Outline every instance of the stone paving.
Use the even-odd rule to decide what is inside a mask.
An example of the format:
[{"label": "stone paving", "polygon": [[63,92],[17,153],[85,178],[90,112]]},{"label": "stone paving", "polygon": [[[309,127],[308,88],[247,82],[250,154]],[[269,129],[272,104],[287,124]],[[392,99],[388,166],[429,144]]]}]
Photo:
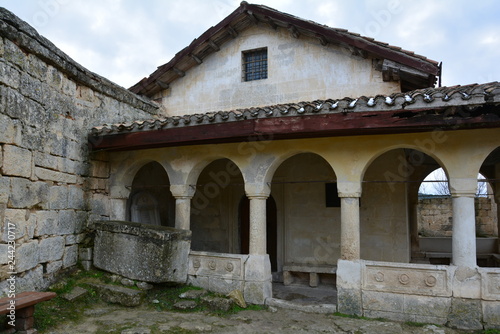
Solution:
[{"label": "stone paving", "polygon": [[271,307],[267,310],[257,311],[243,311],[236,314],[225,316],[218,316],[207,313],[182,313],[151,310],[145,307],[133,308],[133,309],[111,305],[98,308],[90,309],[85,312],[86,317],[77,324],[65,323],[48,332],[52,334],[97,333],[142,334],[169,333],[308,333],[350,333],[355,334],[378,333],[448,334],[471,333],[433,325],[412,326],[411,324],[386,321],[347,318],[328,314],[318,314]]}]

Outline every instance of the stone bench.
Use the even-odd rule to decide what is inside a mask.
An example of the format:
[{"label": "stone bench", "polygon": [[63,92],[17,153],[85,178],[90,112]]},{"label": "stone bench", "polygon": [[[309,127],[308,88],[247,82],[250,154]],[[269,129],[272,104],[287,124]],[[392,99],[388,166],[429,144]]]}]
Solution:
[{"label": "stone bench", "polygon": [[336,274],[337,266],[335,265],[316,265],[294,264],[285,264],[283,267],[283,282],[284,286],[289,285],[293,282],[292,272],[309,273],[309,285],[312,287],[317,287],[319,283],[319,278],[318,274]]},{"label": "stone bench", "polygon": [[[55,292],[25,292],[18,294],[13,298],[4,297],[0,299],[0,314],[7,314],[6,325],[6,329],[13,328],[10,324],[15,319],[15,324],[14,329],[19,333],[25,333],[27,334],[38,333],[33,327],[34,323],[34,309],[35,305],[43,301],[49,300],[57,296]],[[10,315],[15,316],[15,318],[10,316]],[[14,305],[15,309],[11,306]]]}]

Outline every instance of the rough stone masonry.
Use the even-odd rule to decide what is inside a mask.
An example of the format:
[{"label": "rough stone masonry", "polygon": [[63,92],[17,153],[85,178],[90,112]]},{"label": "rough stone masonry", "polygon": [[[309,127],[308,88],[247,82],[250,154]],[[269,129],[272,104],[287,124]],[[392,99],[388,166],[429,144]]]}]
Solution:
[{"label": "rough stone masonry", "polygon": [[111,213],[107,197],[109,170],[105,152],[90,156],[87,147],[88,129],[101,124],[153,118],[159,113],[158,107],[80,66],[32,28],[7,10],[0,8],[0,219],[1,223],[0,254],[0,295],[5,294],[7,287],[8,258],[7,225],[15,226],[15,243],[16,281],[18,291],[43,289],[56,279],[58,274],[77,263],[79,243],[84,240],[88,220],[107,219]]}]

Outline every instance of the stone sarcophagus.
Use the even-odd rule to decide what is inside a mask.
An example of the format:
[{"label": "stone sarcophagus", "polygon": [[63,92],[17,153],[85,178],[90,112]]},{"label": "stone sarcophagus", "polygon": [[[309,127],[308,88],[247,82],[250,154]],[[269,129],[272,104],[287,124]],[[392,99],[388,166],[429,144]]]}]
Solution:
[{"label": "stone sarcophagus", "polygon": [[161,226],[119,221],[102,221],[94,223],[95,233],[93,265],[96,267],[134,280],[156,283],[164,283],[168,282],[185,283],[187,279],[188,269],[188,260],[191,238],[191,231]]}]

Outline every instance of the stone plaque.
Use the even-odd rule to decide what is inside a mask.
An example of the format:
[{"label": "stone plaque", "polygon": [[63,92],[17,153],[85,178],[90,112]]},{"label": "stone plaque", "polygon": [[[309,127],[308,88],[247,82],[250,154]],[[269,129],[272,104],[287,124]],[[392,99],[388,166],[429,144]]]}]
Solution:
[{"label": "stone plaque", "polygon": [[188,275],[195,275],[219,277],[230,279],[243,279],[243,272],[242,268],[243,266],[242,259],[238,257],[234,257],[228,254],[228,256],[220,255],[207,255],[195,254],[197,255],[189,254],[189,264]]},{"label": "stone plaque", "polygon": [[401,266],[375,265],[365,265],[363,272],[363,288],[367,290],[386,292],[393,292],[422,295],[447,296],[451,296],[451,287],[448,278],[448,272],[444,269],[436,269],[406,266],[402,267]]}]

